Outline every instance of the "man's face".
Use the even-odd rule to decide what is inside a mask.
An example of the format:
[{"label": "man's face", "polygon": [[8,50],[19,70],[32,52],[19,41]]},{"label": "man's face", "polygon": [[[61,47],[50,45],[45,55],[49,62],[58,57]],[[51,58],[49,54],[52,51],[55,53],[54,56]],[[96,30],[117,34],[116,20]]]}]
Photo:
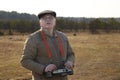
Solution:
[{"label": "man's face", "polygon": [[55,17],[49,14],[47,14],[43,16],[40,20],[40,26],[45,29],[53,29],[56,24],[56,20]]}]

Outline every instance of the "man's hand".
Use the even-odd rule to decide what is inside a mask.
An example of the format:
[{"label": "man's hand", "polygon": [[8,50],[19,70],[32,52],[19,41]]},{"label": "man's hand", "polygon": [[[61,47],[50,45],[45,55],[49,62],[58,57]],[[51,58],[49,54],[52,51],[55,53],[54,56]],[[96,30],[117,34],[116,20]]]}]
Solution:
[{"label": "man's hand", "polygon": [[50,72],[56,69],[57,69],[56,65],[52,64],[50,64],[46,66],[45,71],[45,72],[49,72],[50,70]]},{"label": "man's hand", "polygon": [[67,61],[65,64],[65,68],[66,67],[69,69],[73,69],[73,65],[74,66],[72,62],[71,61]]}]

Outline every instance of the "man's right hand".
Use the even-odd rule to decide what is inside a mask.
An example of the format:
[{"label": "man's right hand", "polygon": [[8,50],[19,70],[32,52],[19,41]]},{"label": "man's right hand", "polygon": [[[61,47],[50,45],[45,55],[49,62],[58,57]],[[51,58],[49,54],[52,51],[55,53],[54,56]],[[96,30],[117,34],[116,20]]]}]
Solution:
[{"label": "man's right hand", "polygon": [[45,71],[46,72],[50,72],[58,68],[56,66],[55,64],[50,64],[46,66]]}]

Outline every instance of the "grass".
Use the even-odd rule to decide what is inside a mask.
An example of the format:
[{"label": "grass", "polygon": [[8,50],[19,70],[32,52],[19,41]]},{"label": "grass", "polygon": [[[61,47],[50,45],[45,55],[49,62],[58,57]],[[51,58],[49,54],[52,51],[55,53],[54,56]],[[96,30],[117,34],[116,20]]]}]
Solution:
[{"label": "grass", "polygon": [[[69,80],[120,80],[120,34],[115,33],[105,34],[94,34],[94,35],[86,33],[77,33],[77,36],[73,36],[72,33],[67,33],[70,43],[75,53],[76,58],[74,71],[74,75],[70,76],[69,75]],[[11,36],[1,36],[0,39],[0,80],[30,80],[31,78],[31,72],[28,70],[23,68],[20,64],[20,60],[25,39],[26,39],[27,35],[24,36],[20,35],[15,35]]]}]

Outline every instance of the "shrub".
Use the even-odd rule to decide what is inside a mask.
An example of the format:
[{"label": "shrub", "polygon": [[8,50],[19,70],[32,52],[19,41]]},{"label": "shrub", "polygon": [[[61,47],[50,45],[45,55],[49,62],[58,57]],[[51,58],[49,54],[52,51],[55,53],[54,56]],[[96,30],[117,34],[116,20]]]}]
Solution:
[{"label": "shrub", "polygon": [[4,35],[4,33],[2,32],[0,32],[0,36]]}]

